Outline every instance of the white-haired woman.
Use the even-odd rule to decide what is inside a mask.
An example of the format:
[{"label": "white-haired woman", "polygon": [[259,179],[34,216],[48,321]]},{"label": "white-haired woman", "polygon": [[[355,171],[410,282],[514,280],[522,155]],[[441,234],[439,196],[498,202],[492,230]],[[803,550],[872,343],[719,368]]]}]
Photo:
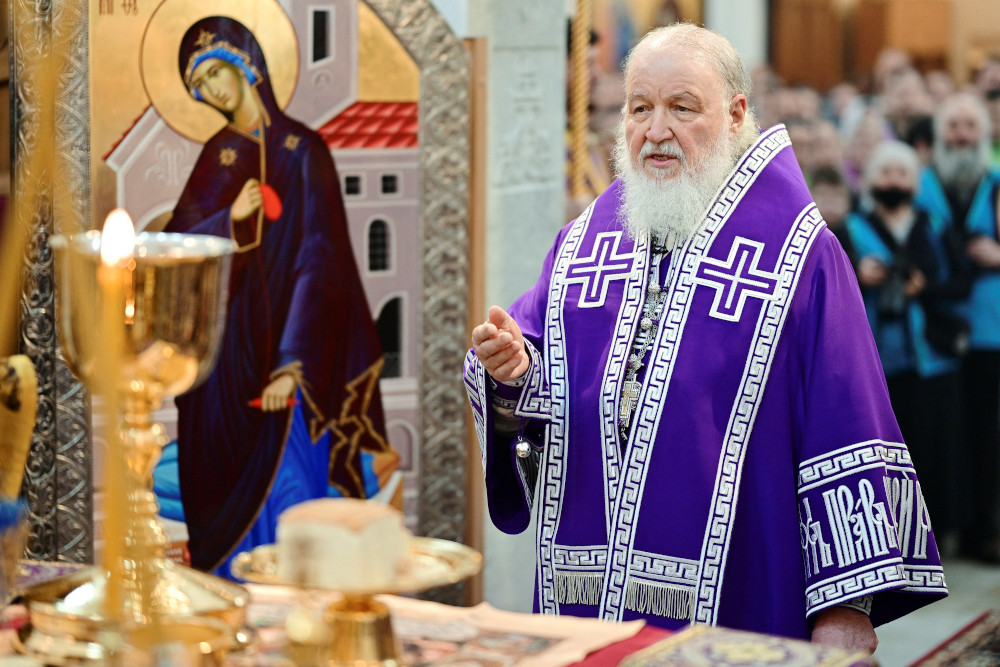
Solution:
[{"label": "white-haired woman", "polygon": [[916,466],[920,466],[923,491],[938,535],[961,528],[961,462],[964,458],[964,431],[962,421],[960,359],[968,343],[968,325],[954,313],[957,301],[969,294],[970,278],[961,243],[954,230],[913,205],[920,167],[917,154],[910,146],[898,141],[885,141],[875,149],[864,171],[862,186],[866,212],[853,214],[848,222],[849,234],[859,257],[857,272],[869,320],[886,376],[893,409]]}]

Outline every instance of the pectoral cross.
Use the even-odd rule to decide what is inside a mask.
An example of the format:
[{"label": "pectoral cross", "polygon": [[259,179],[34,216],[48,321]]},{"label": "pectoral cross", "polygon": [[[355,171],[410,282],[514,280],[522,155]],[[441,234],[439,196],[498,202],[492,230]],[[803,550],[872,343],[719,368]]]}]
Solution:
[{"label": "pectoral cross", "polygon": [[641,383],[634,379],[624,381],[623,390],[620,404],[619,421],[620,429],[624,432],[627,428],[629,424],[630,418],[638,402],[641,388]]}]

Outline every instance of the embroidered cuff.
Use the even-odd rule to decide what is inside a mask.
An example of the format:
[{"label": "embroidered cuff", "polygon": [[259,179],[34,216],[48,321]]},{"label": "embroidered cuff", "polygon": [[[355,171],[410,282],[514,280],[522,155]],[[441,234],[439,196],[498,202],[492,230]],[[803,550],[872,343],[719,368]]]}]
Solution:
[{"label": "embroidered cuff", "polygon": [[870,616],[872,607],[873,597],[872,595],[867,595],[848,601],[836,606],[839,606],[855,610],[865,614],[866,616]]},{"label": "embroidered cuff", "polygon": [[515,388],[523,387],[526,384],[528,373],[531,369],[531,366],[529,362],[529,366],[523,374],[517,378],[506,381],[495,381],[499,384],[508,387]]},{"label": "embroidered cuff", "polygon": [[545,370],[542,356],[526,338],[525,346],[531,360],[528,370],[522,377],[526,380],[515,411],[516,416],[526,419],[534,419],[547,421],[551,420],[551,401],[545,375]]},{"label": "embroidered cuff", "polygon": [[508,414],[512,414],[520,399],[524,389],[530,368],[530,365],[528,370],[518,378],[510,381],[500,381],[488,376],[492,392],[491,401],[494,407],[503,410]]}]

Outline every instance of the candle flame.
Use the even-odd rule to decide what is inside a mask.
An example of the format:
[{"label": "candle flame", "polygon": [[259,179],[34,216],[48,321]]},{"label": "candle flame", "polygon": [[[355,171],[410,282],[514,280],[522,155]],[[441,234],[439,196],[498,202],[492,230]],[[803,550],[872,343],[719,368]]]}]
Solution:
[{"label": "candle flame", "polygon": [[101,237],[101,260],[105,265],[123,267],[129,264],[133,259],[135,242],[135,233],[133,223],[127,212],[122,209],[114,209],[106,218]]}]

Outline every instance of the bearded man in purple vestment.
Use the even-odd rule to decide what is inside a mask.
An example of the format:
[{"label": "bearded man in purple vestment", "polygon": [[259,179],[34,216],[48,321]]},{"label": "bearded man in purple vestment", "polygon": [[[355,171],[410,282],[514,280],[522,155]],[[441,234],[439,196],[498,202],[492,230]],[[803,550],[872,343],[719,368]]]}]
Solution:
[{"label": "bearded man in purple vestment", "polygon": [[464,374],[482,449],[490,517],[503,532],[521,532],[534,512],[537,523],[535,611],[619,620],[642,618],[669,629],[700,621],[874,652],[877,641],[873,628],[948,594],[921,489],[897,426],[852,267],[815,208],[782,125],[760,132],[747,105],[749,81],[732,44],[711,31],[680,23],[648,33],[626,59],[626,100],[616,156],[617,179],[582,215],[559,232],[536,284],[506,311],[493,305],[487,321],[474,329]]},{"label": "bearded man in purple vestment", "polygon": [[226,330],[215,370],[203,384],[177,399],[179,481],[193,567],[210,571],[238,551],[274,541],[277,515],[290,504],[328,495],[367,497],[394,473],[399,458],[386,441],[378,381],[383,361],[349,241],[338,176],[329,150],[318,134],[283,113],[275,99],[263,54],[253,34],[237,20],[220,16],[201,19],[185,32],[179,52],[179,71],[192,97],[223,113],[229,124],[206,142],[165,231],[210,234],[232,238],[238,245],[228,288]]}]

